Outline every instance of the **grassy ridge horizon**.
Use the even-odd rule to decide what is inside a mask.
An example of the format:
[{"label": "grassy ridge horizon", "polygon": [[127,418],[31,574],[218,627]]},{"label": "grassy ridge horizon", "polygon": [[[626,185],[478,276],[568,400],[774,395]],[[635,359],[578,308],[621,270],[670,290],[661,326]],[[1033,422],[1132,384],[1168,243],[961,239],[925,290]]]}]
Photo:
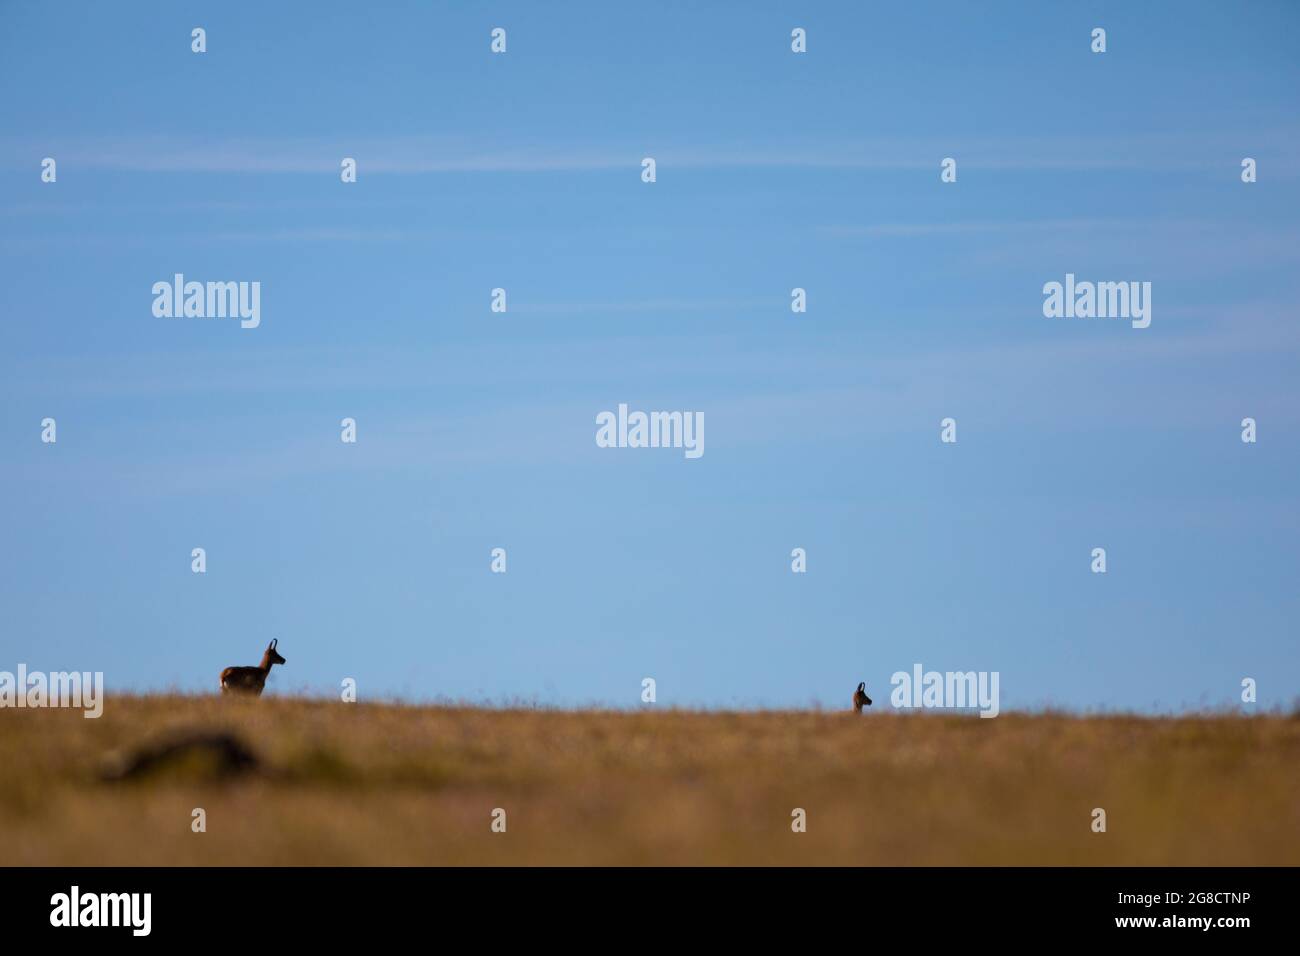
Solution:
[{"label": "grassy ridge horizon", "polygon": [[[574,703],[545,701],[539,696],[509,695],[498,697],[455,697],[439,694],[423,696],[369,693],[347,706],[371,706],[502,711],[521,710],[567,713],[606,713],[617,714],[663,712],[710,714],[785,713],[815,713],[834,714],[848,711],[852,687],[839,703],[810,699],[805,706],[773,705],[762,703],[709,703],[705,702],[616,704],[601,698]],[[1167,705],[1167,709],[1139,709],[1134,707],[1095,705],[1083,709],[1055,702],[1016,706],[999,705],[998,716],[1125,717],[1168,720],[1183,717],[1300,717],[1300,694],[1288,703],[1252,704],[1247,707],[1229,700],[1211,703]],[[872,693],[874,704],[862,712],[864,718],[889,713],[905,716],[967,718],[978,717],[978,708],[924,707],[893,707],[890,703],[890,688]],[[175,686],[117,691],[105,689],[105,701],[164,699],[228,699],[218,691],[194,691]],[[292,688],[268,686],[260,699],[343,705],[339,690],[303,686]]]},{"label": "grassy ridge horizon", "polygon": [[[701,711],[672,708],[580,710],[357,703],[274,695],[252,700],[203,695],[111,695],[101,719],[87,720],[75,709],[0,712],[0,849],[5,865],[469,865],[480,864],[1115,865],[1296,865],[1300,859],[1300,718],[1276,713],[1151,716],[1005,712],[995,719],[881,709],[869,716],[829,710]],[[257,768],[230,775],[203,753],[185,755],[135,779],[109,782],[101,774],[114,758],[194,730],[229,732],[257,755]],[[1092,832],[1093,809],[1106,810],[1107,832]],[[794,809],[806,811],[806,833],[790,829]],[[206,833],[190,830],[195,808],[205,810]],[[506,833],[491,832],[492,813],[505,810]]]}]

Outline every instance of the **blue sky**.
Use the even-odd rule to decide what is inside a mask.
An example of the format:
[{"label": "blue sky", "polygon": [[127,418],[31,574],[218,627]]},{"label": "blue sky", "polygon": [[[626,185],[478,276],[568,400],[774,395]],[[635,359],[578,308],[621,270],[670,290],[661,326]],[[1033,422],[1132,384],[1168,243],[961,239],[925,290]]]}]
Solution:
[{"label": "blue sky", "polygon": [[[362,696],[638,706],[642,677],[656,678],[659,706],[844,706],[859,679],[883,705],[894,670],[999,670],[1003,707],[1171,710],[1235,702],[1242,676],[1259,680],[1260,707],[1289,705],[1297,693],[1300,542],[1299,120],[1300,9],[1293,4],[501,4],[313,5],[310,15],[272,4],[0,4],[0,441],[0,668],[102,670],[111,689],[213,691],[222,666],[254,662],[273,636],[290,663],[271,680],[276,691],[332,693],[351,676]],[[595,447],[595,415],[620,404],[706,413],[706,455]],[[261,281],[262,325],[153,317],[151,285],[179,271],[191,279]],[[1044,318],[1042,285],[1065,276],[1152,282],[1152,324]],[[491,548],[508,549],[508,574],[489,573]],[[958,443],[940,444],[939,419],[957,419]],[[1107,548],[1108,574],[1089,573],[1091,549]],[[489,30],[507,29],[508,53],[490,54]],[[342,157],[358,159],[358,183],[340,183]],[[808,573],[790,573],[791,548],[807,548]],[[358,420],[358,443],[339,442],[341,418]],[[808,30],[808,54],[789,52],[794,26]],[[1239,441],[1244,416],[1258,419],[1258,444]],[[190,573],[191,548],[207,549],[208,573]],[[957,158],[958,182],[940,183],[939,161]],[[641,183],[641,157],[657,158],[658,182]],[[507,289],[509,312],[489,312],[492,288]],[[808,289],[808,313],[790,313],[794,286]],[[207,29],[208,53],[190,52],[192,27]],[[1259,182],[1239,181],[1244,156],[1258,160]],[[1089,52],[1094,26],[1108,29],[1106,54]],[[44,417],[57,418],[58,444],[39,441]],[[57,183],[40,182],[43,157],[58,160]]]}]

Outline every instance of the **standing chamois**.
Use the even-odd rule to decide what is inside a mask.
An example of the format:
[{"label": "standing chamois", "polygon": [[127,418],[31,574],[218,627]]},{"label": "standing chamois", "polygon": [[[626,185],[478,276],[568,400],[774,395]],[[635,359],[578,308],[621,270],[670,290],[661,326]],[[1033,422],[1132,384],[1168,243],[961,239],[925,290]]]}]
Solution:
[{"label": "standing chamois", "polygon": [[286,659],[277,652],[278,639],[273,639],[264,653],[261,663],[257,667],[241,666],[229,667],[223,670],[220,677],[222,693],[231,692],[249,693],[255,696],[261,696],[267,678],[274,664],[286,664]]},{"label": "standing chamois", "polygon": [[865,682],[861,682],[857,688],[853,695],[853,707],[855,712],[860,714],[864,706],[871,706],[872,702],[865,692]]}]

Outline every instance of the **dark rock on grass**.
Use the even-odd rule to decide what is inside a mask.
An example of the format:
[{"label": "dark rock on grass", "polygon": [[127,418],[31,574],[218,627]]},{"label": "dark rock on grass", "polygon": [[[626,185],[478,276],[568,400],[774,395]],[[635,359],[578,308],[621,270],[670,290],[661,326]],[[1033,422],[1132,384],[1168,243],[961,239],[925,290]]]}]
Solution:
[{"label": "dark rock on grass", "polygon": [[201,777],[207,779],[227,779],[255,772],[261,767],[261,762],[254,752],[234,734],[222,731],[190,731],[176,734],[161,740],[142,745],[128,752],[110,755],[100,775],[106,781],[137,780],[159,776]]}]

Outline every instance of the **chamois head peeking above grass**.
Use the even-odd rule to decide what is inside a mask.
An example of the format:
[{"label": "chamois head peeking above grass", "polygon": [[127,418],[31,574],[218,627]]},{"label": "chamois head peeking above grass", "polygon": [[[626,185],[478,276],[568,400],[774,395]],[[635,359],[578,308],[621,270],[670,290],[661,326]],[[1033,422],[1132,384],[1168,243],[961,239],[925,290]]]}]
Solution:
[{"label": "chamois head peeking above grass", "polygon": [[853,707],[856,713],[861,713],[863,706],[870,706],[872,702],[865,692],[865,682],[860,682],[857,688],[853,695]]},{"label": "chamois head peeking above grass", "polygon": [[264,653],[261,663],[255,667],[243,666],[229,667],[222,671],[220,678],[222,693],[230,692],[247,693],[258,697],[262,693],[267,678],[273,665],[286,663],[286,659],[279,654],[277,649],[278,639],[273,639]]}]

